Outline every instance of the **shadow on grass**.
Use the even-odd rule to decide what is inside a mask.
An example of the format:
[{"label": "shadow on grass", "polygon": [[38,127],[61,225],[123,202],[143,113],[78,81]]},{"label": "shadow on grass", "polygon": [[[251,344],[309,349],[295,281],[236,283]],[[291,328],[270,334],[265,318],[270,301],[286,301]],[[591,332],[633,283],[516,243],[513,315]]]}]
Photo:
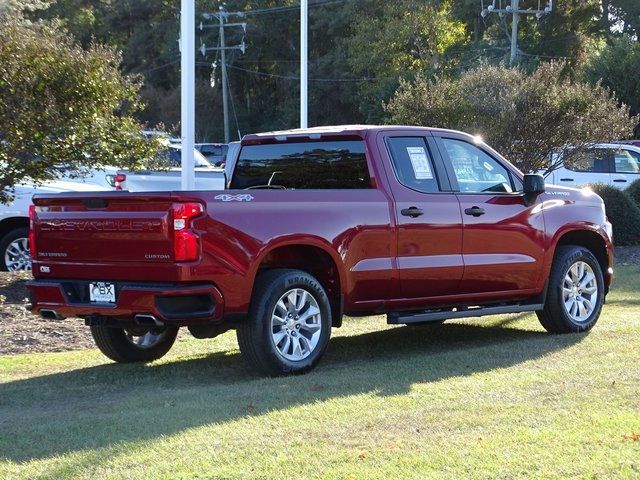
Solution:
[{"label": "shadow on grass", "polygon": [[400,327],[354,336],[333,338],[319,367],[308,375],[273,379],[257,377],[249,373],[237,352],[221,352],[164,363],[147,365],[123,365],[109,364],[11,382],[0,386],[0,456],[15,461],[28,461],[81,450],[113,446],[123,441],[149,440],[203,425],[221,423],[267,412],[357,394],[395,395],[407,393],[413,384],[436,382],[443,379],[509,367],[570,346],[581,340],[583,335],[549,335],[541,332],[494,326],[480,326],[454,323],[436,327]]}]

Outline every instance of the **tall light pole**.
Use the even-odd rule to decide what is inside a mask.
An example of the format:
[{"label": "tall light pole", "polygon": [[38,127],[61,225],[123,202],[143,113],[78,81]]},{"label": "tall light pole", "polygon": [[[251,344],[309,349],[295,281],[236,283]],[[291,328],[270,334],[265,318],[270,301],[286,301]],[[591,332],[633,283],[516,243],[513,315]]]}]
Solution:
[{"label": "tall light pole", "polygon": [[181,190],[193,190],[195,187],[194,174],[195,109],[195,0],[181,0],[181,30],[180,39],[181,61],[181,164],[182,168],[181,177]]},{"label": "tall light pole", "polygon": [[308,128],[308,0],[301,0],[300,19],[300,128]]}]

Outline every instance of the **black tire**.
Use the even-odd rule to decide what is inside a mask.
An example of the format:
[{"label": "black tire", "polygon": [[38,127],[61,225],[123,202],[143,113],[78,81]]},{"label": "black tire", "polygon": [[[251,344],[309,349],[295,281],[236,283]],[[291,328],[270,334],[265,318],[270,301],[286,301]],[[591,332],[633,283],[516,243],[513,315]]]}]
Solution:
[{"label": "black tire", "polygon": [[[97,346],[104,355],[114,361],[120,363],[143,362],[150,362],[158,359],[164,356],[171,348],[175,341],[178,331],[178,327],[168,326],[156,328],[152,330],[138,327],[135,330],[98,325],[90,327],[93,338]],[[142,347],[135,344],[127,337],[127,332],[131,332],[135,335],[141,335],[148,331],[161,336],[151,345],[146,347]]]},{"label": "black tire", "polygon": [[[323,287],[314,277],[303,271],[288,269],[275,269],[263,273],[258,276],[253,293],[248,317],[238,325],[236,331],[240,350],[249,366],[260,373],[271,376],[306,373],[315,367],[326,349],[330,336],[332,323],[330,302]],[[314,349],[309,353],[307,357],[300,360],[291,360],[284,357],[277,348],[273,340],[272,315],[280,298],[291,289],[301,289],[312,295],[318,306],[320,313],[320,334]]]},{"label": "black tire", "polygon": [[[4,271],[8,271],[8,267],[5,261],[5,256],[7,249],[11,243],[18,239],[28,239],[29,229],[25,227],[20,227],[12,230],[7,233],[0,241],[0,270]],[[30,261],[29,263],[29,270],[30,268]]]},{"label": "black tire", "polygon": [[[585,248],[577,246],[561,246],[557,249],[551,270],[544,309],[536,312],[539,320],[543,327],[550,333],[572,333],[588,331],[595,325],[600,315],[604,301],[604,282],[601,267],[594,255]],[[569,268],[577,262],[584,262],[592,269],[597,287],[597,292],[593,297],[596,303],[591,314],[581,321],[576,321],[568,312],[564,304],[563,287]]]}]

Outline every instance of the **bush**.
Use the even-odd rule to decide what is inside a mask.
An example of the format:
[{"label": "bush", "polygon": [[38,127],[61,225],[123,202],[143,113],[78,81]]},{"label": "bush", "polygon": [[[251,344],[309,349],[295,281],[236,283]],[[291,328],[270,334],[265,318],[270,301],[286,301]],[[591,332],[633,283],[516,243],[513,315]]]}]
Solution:
[{"label": "bush", "polygon": [[634,201],[639,208],[640,206],[640,179],[635,181],[625,190],[625,191]]},{"label": "bush", "polygon": [[636,245],[640,244],[640,207],[632,199],[628,193],[610,186],[602,184],[595,184],[590,187],[604,200],[607,216],[613,227],[614,244],[618,246],[627,245]]},{"label": "bush", "polygon": [[524,171],[535,171],[548,168],[549,156],[557,148],[569,145],[579,147],[572,150],[577,155],[584,148],[607,139],[626,138],[631,135],[638,119],[629,117],[629,109],[625,106],[618,107],[615,99],[609,91],[601,86],[574,81],[563,75],[563,63],[544,63],[531,75],[521,69],[487,66],[467,71],[458,79],[443,78],[429,79],[419,76],[414,83],[404,82],[386,107],[394,124],[413,124],[454,129],[481,135],[486,142]]}]

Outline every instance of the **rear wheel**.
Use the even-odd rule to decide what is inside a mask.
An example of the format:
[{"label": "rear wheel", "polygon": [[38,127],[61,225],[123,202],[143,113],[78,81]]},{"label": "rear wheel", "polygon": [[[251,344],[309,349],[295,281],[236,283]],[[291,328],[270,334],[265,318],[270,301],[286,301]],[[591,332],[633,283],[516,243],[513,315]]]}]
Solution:
[{"label": "rear wheel", "polygon": [[588,331],[593,327],[599,318],[604,301],[604,282],[601,268],[597,260],[591,252],[583,247],[573,246],[558,247],[551,272],[544,309],[537,312],[538,319],[546,330],[553,333],[566,333]]},{"label": "rear wheel", "polygon": [[323,288],[315,278],[303,271],[278,269],[262,273],[257,280],[248,318],[239,325],[236,331],[241,352],[250,366],[262,373],[273,376],[308,372],[318,363],[328,344],[332,322],[330,302]]},{"label": "rear wheel", "polygon": [[149,362],[163,357],[170,349],[175,341],[178,331],[178,327],[168,326],[149,328],[143,327],[119,328],[98,325],[91,327],[91,333],[96,344],[103,354],[112,360],[120,363],[141,362]]},{"label": "rear wheel", "polygon": [[28,242],[28,228],[21,227],[12,230],[5,235],[0,242],[0,269],[6,271],[31,271],[31,259]]}]

